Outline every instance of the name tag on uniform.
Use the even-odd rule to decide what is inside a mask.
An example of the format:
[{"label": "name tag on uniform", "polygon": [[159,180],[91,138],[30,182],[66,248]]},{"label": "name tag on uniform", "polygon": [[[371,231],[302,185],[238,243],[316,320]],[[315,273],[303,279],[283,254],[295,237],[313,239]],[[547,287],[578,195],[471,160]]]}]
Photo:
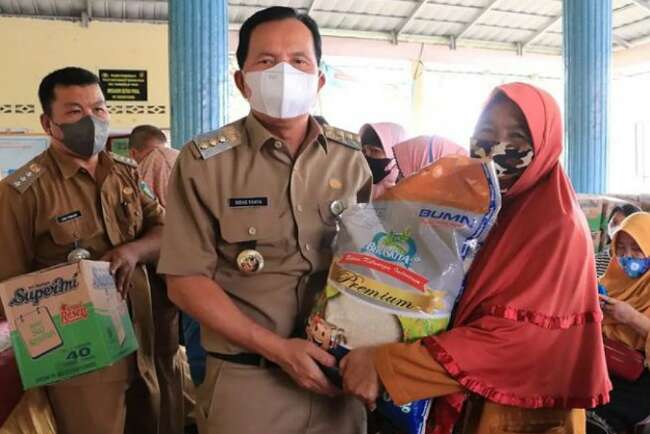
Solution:
[{"label": "name tag on uniform", "polygon": [[229,198],[229,207],[232,208],[259,207],[264,207],[268,206],[268,197],[252,197],[248,198]]},{"label": "name tag on uniform", "polygon": [[64,223],[77,219],[81,217],[81,212],[78,210],[59,216],[56,218],[58,223]]}]

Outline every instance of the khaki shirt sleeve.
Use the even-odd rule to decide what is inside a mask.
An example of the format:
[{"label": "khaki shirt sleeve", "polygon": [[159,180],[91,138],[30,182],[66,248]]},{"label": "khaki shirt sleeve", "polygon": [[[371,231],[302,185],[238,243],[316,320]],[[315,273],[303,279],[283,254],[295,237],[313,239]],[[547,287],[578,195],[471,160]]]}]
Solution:
[{"label": "khaki shirt sleeve", "polygon": [[446,372],[444,368],[434,360],[425,347],[419,341],[411,344],[401,343],[389,344],[378,347],[375,356],[375,364],[382,383],[394,402],[399,406],[417,400],[442,396],[463,391],[462,386]]},{"label": "khaki shirt sleeve", "polygon": [[[33,244],[33,235],[31,229],[33,220],[25,208],[24,202],[18,193],[5,183],[0,183],[0,278],[0,282],[31,271],[30,266],[34,257]],[[0,319],[5,316],[0,302]]]},{"label": "khaki shirt sleeve", "polygon": [[363,174],[363,181],[360,188],[357,193],[357,203],[370,203],[372,196],[372,189],[373,181],[372,177],[371,172],[365,158],[359,151],[359,156],[357,156],[360,166],[360,170]]},{"label": "khaki shirt sleeve", "polygon": [[[0,183],[0,224],[2,228],[0,232],[0,282],[31,271],[30,266],[34,257],[33,244],[33,235],[31,229],[33,220],[26,209],[23,197],[6,183]],[[28,195],[29,191],[23,194]]]},{"label": "khaki shirt sleeve", "polygon": [[153,190],[160,203],[163,207],[167,206],[166,200],[167,192],[167,188],[171,172],[171,168],[164,157],[164,155],[157,151],[152,151],[155,153],[149,158],[145,159],[139,169],[143,179]]},{"label": "khaki shirt sleeve", "polygon": [[152,197],[147,191],[148,186],[147,185],[136,170],[135,174],[139,188],[139,197],[143,212],[143,226],[145,232],[158,225],[163,225],[165,221],[165,211],[156,197]]},{"label": "khaki shirt sleeve", "polygon": [[196,182],[201,182],[201,175],[205,170],[206,161],[195,159],[188,144],[179,156],[170,178],[168,188],[166,223],[163,233],[162,248],[157,273],[181,276],[190,276],[201,275],[212,279],[217,265],[216,241],[218,222],[201,198],[196,188]]}]

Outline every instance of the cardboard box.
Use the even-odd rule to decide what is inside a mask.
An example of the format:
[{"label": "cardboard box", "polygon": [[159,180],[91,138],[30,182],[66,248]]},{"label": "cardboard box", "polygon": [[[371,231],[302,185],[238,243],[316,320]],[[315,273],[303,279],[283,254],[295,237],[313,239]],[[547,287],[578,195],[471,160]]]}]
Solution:
[{"label": "cardboard box", "polygon": [[603,223],[606,218],[604,215],[604,202],[602,197],[594,195],[578,195],[578,202],[587,220],[590,230],[595,253],[602,249],[603,230]]},{"label": "cardboard box", "polygon": [[126,304],[118,293],[107,262],[89,261],[84,260],[73,264],[65,264],[17,277],[0,283],[0,296],[10,327],[11,339],[22,380],[25,389],[60,381],[107,366],[137,350],[137,342]]},{"label": "cardboard box", "polygon": [[640,202],[635,203],[627,199],[635,196],[624,197],[603,196],[587,194],[578,194],[577,197],[581,208],[586,217],[590,228],[595,251],[599,252],[606,248],[609,242],[607,234],[607,229],[608,219],[614,207],[622,205],[626,203],[632,203],[638,206]]}]

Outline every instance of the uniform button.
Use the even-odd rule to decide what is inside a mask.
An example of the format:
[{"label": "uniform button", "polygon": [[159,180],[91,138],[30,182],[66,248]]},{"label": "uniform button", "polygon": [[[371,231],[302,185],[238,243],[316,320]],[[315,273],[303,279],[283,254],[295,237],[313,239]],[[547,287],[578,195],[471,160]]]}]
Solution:
[{"label": "uniform button", "polygon": [[311,246],[308,242],[306,245],[305,243],[305,250],[309,252],[310,250],[311,252]]},{"label": "uniform button", "polygon": [[298,212],[303,212],[303,208],[302,205],[298,204],[297,207],[296,206]]},{"label": "uniform button", "polygon": [[278,141],[275,141],[274,146],[277,149],[281,149],[283,145],[282,142]]},{"label": "uniform button", "polygon": [[257,231],[255,227],[249,227],[248,232],[248,234],[252,236],[256,235]]}]

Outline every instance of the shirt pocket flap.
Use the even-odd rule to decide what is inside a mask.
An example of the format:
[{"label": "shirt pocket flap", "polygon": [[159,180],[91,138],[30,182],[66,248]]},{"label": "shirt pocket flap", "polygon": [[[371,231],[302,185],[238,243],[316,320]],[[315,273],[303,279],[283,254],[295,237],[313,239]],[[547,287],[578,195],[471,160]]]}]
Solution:
[{"label": "shirt pocket flap", "polygon": [[224,216],[219,223],[220,227],[221,237],[227,242],[232,244],[250,242],[264,240],[274,240],[281,236],[277,226],[278,222],[270,213],[239,213],[231,212]]},{"label": "shirt pocket flap", "polygon": [[98,232],[94,226],[88,222],[80,220],[74,220],[61,223],[55,217],[50,223],[49,232],[55,244],[63,246],[74,244],[77,241],[90,238],[96,235]]},{"label": "shirt pocket flap", "polygon": [[72,222],[64,223],[60,223],[55,220],[51,222],[49,230],[51,236],[55,244],[63,246],[72,244],[80,238],[80,231],[79,226]]}]

